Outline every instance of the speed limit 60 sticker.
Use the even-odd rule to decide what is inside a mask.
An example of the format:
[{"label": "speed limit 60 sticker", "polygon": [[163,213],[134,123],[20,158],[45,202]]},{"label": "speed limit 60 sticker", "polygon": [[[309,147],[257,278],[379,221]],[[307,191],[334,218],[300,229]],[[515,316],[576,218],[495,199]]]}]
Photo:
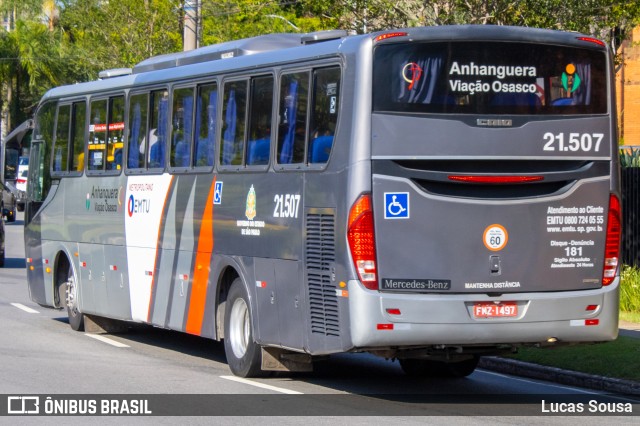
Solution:
[{"label": "speed limit 60 sticker", "polygon": [[483,234],[483,241],[486,248],[492,251],[498,251],[503,249],[506,245],[508,241],[508,233],[506,229],[502,225],[498,224],[493,224],[488,226],[485,230]]}]

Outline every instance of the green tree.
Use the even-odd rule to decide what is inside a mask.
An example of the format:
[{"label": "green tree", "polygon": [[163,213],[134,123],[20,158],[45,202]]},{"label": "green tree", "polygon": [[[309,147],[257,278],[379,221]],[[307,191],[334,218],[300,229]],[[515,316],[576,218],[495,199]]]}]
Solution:
[{"label": "green tree", "polygon": [[320,30],[337,28],[339,21],[322,12],[322,6],[329,4],[328,0],[321,0],[325,2],[312,3],[301,1],[287,1],[237,0],[224,0],[220,1],[208,0],[202,0],[201,4],[202,28],[202,46],[220,42],[270,33],[311,32]]},{"label": "green tree", "polygon": [[129,67],[142,60],[155,55],[181,50],[182,37],[181,30],[181,2],[172,0],[123,0],[106,2],[99,0],[63,0],[60,13],[60,25],[68,36],[69,45],[88,56],[87,65],[96,73],[103,69],[123,67]]},{"label": "green tree", "polygon": [[348,0],[327,4],[325,0],[303,0],[309,5],[308,10],[324,10],[326,14],[336,17],[339,27],[358,32],[373,31],[391,28],[453,24],[480,24],[513,25],[577,31],[599,37],[611,42],[614,49],[628,36],[630,31],[640,23],[640,3],[636,0],[393,0]]}]

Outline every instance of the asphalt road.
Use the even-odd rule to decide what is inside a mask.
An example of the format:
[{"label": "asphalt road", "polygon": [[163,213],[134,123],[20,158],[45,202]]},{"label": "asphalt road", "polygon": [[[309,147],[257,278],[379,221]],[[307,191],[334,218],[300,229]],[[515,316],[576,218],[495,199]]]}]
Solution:
[{"label": "asphalt road", "polygon": [[[460,416],[455,421],[464,424],[522,423],[516,416],[528,415],[527,423],[551,423],[569,418],[556,416],[554,410],[583,408],[583,413],[609,414],[609,409],[628,408],[630,403],[636,417],[640,411],[640,404],[623,397],[479,370],[465,379],[422,379],[405,376],[397,363],[364,354],[343,354],[316,363],[314,373],[276,374],[267,378],[246,380],[233,377],[227,367],[222,343],[150,327],[136,327],[127,333],[114,335],[95,335],[72,331],[67,322],[66,312],[44,308],[30,301],[27,288],[23,245],[22,214],[14,224],[6,224],[6,266],[0,273],[0,424],[60,424],[61,417],[4,417],[11,396],[38,395],[41,408],[49,395],[54,400],[94,400],[99,406],[104,399],[113,398],[148,400],[151,416],[137,418],[127,417],[125,423],[147,424],[176,423],[176,415],[189,415],[188,424],[210,423],[212,415],[216,424],[270,423],[300,424],[300,416],[306,416],[305,422],[315,424],[336,423],[334,416],[349,416],[349,424],[370,424],[384,416],[402,417],[402,423],[451,424],[451,416]],[[576,424],[601,424],[603,417],[580,417]],[[97,423],[123,423],[123,417],[97,417]],[[65,423],[86,423],[86,419],[66,416]],[[615,422],[637,423],[637,418],[623,417]],[[61,405],[59,413],[69,413],[70,407]]]}]

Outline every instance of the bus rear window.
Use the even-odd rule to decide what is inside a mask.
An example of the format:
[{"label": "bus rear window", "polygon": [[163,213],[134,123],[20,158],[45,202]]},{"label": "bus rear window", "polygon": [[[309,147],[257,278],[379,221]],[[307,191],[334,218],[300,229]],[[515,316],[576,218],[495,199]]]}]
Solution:
[{"label": "bus rear window", "polygon": [[374,111],[426,113],[494,114],[601,114],[607,112],[607,69],[605,52],[593,50],[558,46],[508,42],[440,42],[434,43],[390,44],[377,46],[374,55]]}]

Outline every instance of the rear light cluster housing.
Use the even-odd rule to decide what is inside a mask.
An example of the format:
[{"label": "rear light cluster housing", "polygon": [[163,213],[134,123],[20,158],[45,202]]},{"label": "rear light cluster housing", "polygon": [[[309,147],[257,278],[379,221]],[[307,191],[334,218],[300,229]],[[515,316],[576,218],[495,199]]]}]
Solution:
[{"label": "rear light cluster housing", "polygon": [[604,264],[602,283],[604,286],[611,284],[615,279],[618,270],[620,251],[621,229],[621,209],[620,202],[617,196],[611,193],[609,205],[607,227],[605,247]]},{"label": "rear light cluster housing", "polygon": [[373,213],[371,198],[370,194],[362,194],[351,208],[349,215],[347,237],[352,258],[360,280],[365,287],[372,290],[378,290],[378,285],[376,259],[375,237]]}]

